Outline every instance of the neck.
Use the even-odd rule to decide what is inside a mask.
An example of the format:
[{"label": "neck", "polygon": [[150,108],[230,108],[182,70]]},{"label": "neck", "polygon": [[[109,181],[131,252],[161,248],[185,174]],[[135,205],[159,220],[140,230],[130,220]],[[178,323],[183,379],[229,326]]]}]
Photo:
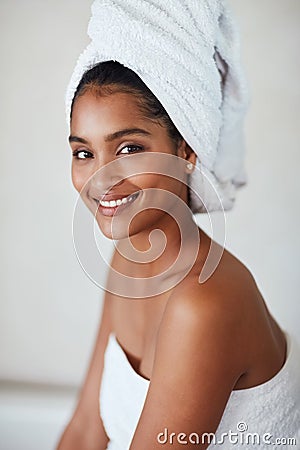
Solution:
[{"label": "neck", "polygon": [[184,266],[187,262],[186,258],[189,253],[191,246],[195,246],[195,240],[199,239],[198,228],[193,219],[192,213],[183,206],[180,201],[173,210],[174,218],[170,214],[164,213],[159,221],[152,226],[127,239],[119,241],[118,248],[123,256],[129,260],[125,263],[130,265],[132,270],[140,276],[147,277],[156,275],[166,270],[172,266],[178,257],[181,250],[185,256],[181,258],[183,260],[176,263],[176,271],[180,270],[181,265]]}]

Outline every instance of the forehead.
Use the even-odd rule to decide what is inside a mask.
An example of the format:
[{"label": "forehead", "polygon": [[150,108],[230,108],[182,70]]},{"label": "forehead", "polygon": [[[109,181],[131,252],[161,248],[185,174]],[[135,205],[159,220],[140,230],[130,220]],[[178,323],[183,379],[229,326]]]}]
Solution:
[{"label": "forehead", "polygon": [[83,137],[93,143],[101,141],[107,136],[119,130],[134,128],[138,128],[147,131],[149,135],[156,139],[170,140],[165,126],[158,121],[146,117],[141,110],[139,100],[136,95],[122,92],[117,92],[107,95],[97,95],[91,90],[89,90],[75,99],[73,107],[72,118],[70,125],[71,135]]},{"label": "forehead", "polygon": [[106,119],[113,121],[136,120],[146,120],[141,111],[139,98],[133,94],[121,92],[116,92],[106,95],[102,95],[94,90],[89,90],[75,99],[73,107],[71,125],[77,124],[92,118],[100,119],[104,121]]}]

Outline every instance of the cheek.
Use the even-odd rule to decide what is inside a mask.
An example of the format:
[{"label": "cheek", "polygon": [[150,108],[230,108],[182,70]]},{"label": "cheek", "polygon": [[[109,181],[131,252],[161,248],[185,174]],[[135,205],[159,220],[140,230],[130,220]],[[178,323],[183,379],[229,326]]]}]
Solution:
[{"label": "cheek", "polygon": [[88,180],[90,175],[87,171],[75,164],[72,164],[71,176],[73,185],[78,192],[80,193],[84,186]]},{"label": "cheek", "polygon": [[169,191],[175,194],[179,194],[182,188],[182,183],[175,178],[169,176],[163,175],[163,171],[159,174],[146,174],[139,176],[134,177],[134,183],[142,188],[142,189],[153,188]]}]

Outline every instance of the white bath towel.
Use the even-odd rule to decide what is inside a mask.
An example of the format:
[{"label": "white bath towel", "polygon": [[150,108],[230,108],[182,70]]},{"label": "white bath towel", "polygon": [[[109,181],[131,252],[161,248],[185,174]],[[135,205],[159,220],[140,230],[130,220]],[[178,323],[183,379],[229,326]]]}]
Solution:
[{"label": "white bath towel", "polygon": [[[67,89],[66,98],[67,121],[69,121],[72,100],[83,73],[101,61],[115,60],[136,72],[162,104],[180,133],[197,155],[197,167],[201,169],[204,177],[199,176],[199,171],[195,170],[190,176],[191,198],[191,208],[194,213],[225,209],[231,209],[235,200],[236,188],[246,184],[247,177],[244,165],[245,148],[243,122],[249,102],[249,93],[248,84],[241,63],[239,29],[225,0],[95,0],[92,6],[92,14],[87,31],[92,41],[79,57]],[[206,184],[208,178],[217,191],[218,197]],[[220,80],[220,72],[223,77],[223,89]]]}]

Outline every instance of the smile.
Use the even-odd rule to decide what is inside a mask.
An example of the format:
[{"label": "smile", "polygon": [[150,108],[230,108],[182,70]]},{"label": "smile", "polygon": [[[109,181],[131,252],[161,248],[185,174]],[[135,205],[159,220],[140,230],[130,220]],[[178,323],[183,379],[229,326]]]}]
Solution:
[{"label": "smile", "polygon": [[136,200],[139,195],[140,191],[129,195],[111,200],[99,200],[95,199],[98,205],[98,210],[102,215],[111,216],[115,214],[119,214],[120,213]]},{"label": "smile", "polygon": [[114,200],[106,201],[100,200],[99,202],[101,206],[106,207],[114,207],[118,206],[122,204],[125,204],[134,200],[138,195],[138,193],[135,193],[128,196],[120,198]]}]

